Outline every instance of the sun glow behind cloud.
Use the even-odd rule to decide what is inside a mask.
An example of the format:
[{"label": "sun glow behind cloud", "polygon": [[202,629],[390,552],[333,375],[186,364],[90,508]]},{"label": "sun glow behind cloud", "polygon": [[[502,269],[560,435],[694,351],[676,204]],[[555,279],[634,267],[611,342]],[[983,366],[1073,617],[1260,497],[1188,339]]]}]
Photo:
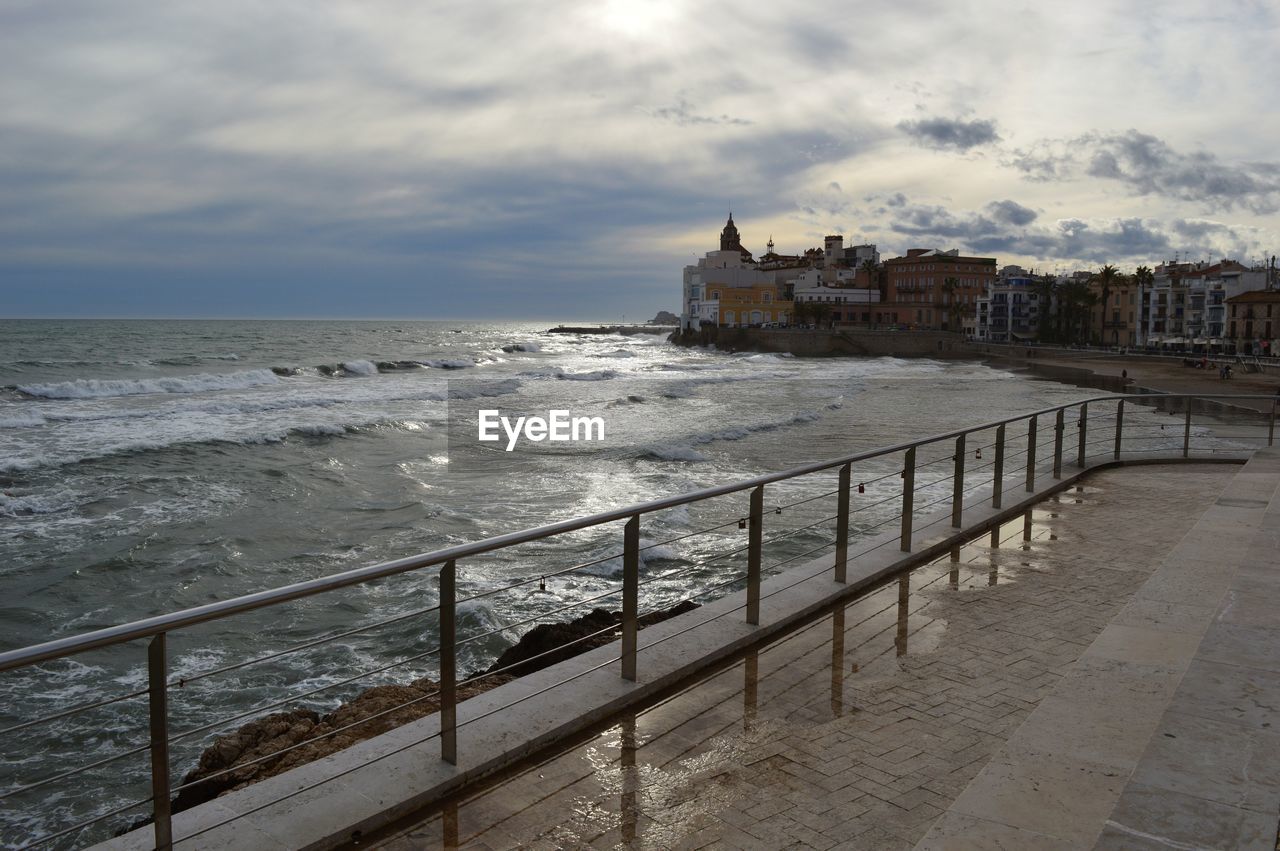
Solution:
[{"label": "sun glow behind cloud", "polygon": [[686,4],[677,0],[645,0],[638,2],[631,0],[604,0],[604,2],[588,4],[586,14],[588,18],[607,34],[622,36],[631,39],[647,39],[674,33],[675,29],[685,23],[683,19]]}]

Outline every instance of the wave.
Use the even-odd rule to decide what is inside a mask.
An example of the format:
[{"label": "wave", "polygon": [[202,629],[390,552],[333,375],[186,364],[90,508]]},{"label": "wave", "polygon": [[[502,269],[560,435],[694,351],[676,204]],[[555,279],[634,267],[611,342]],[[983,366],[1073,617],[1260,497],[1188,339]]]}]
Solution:
[{"label": "wave", "polygon": [[691,462],[695,463],[709,461],[709,457],[689,446],[675,445],[655,445],[646,448],[639,453],[638,458],[651,460]]},{"label": "wave", "polygon": [[518,343],[503,345],[500,350],[507,353],[536,353],[541,352],[541,345],[531,342]]},{"label": "wave", "polygon": [[625,349],[617,349],[612,351],[593,355],[593,357],[600,358],[634,358],[638,356],[635,352]]},{"label": "wave", "polygon": [[692,439],[695,444],[702,444],[717,441],[733,441],[740,440],[752,434],[776,430],[799,424],[819,420],[821,415],[816,412],[802,412],[784,420],[768,421],[729,428],[695,435]]},{"label": "wave", "polygon": [[53,493],[33,493],[27,494],[7,492],[0,490],[0,516],[30,516],[60,512],[77,506],[79,502],[70,491],[64,489]]},{"label": "wave", "polygon": [[367,360],[354,360],[341,363],[342,369],[349,374],[358,375],[373,375],[378,373],[378,366]]},{"label": "wave", "polygon": [[606,407],[614,407],[637,404],[642,404],[647,401],[646,397],[635,394],[631,394],[626,397],[610,401]]},{"label": "wave", "polygon": [[555,378],[562,380],[585,381],[592,381],[609,380],[617,377],[619,373],[613,370],[607,369],[583,373],[571,373],[560,371],[555,373]]},{"label": "wave", "polygon": [[451,370],[474,367],[476,364],[474,360],[454,359],[439,359],[437,360],[418,361],[422,366],[430,368]]},{"label": "wave", "polygon": [[271,369],[257,369],[244,372],[200,374],[186,376],[145,379],[79,379],[72,381],[41,384],[18,385],[16,389],[27,396],[58,400],[104,398],[152,394],[179,394],[241,389],[279,383],[281,379]]},{"label": "wave", "polygon": [[44,425],[48,422],[40,413],[22,413],[15,415],[0,415],[0,429],[11,428],[17,428],[36,427]]},{"label": "wave", "polygon": [[175,356],[150,360],[150,364],[161,366],[190,366],[202,361],[212,360],[217,361],[238,361],[240,358],[238,354],[231,353],[227,354],[201,355],[194,354]]}]

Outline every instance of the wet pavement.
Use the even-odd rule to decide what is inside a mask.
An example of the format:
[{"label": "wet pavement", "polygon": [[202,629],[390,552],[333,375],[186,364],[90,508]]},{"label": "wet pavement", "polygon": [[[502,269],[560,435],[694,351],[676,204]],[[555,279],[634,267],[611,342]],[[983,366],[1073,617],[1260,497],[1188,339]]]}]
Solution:
[{"label": "wet pavement", "polygon": [[1152,467],[1104,471],[982,537],[689,684],[655,705],[617,719],[586,741],[551,753],[414,817],[365,843],[380,848],[741,848],[786,847],[908,848],[918,842],[1062,678],[1240,468]]}]

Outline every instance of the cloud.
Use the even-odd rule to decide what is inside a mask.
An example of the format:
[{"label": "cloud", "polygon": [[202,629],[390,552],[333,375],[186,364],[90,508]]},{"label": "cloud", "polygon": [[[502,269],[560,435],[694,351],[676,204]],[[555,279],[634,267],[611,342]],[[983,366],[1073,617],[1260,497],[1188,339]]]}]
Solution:
[{"label": "cloud", "polygon": [[718,116],[705,115],[697,114],[686,100],[680,99],[675,105],[660,108],[652,111],[653,117],[673,122],[680,126],[715,125],[729,125],[748,126],[754,123],[751,120],[722,114]]},{"label": "cloud", "polygon": [[1041,224],[1035,211],[1010,200],[989,203],[979,211],[954,211],[940,205],[909,203],[885,212],[891,216],[888,233],[911,238],[904,247],[955,247],[984,256],[1015,257],[1054,263],[1093,265],[1106,263],[1151,265],[1172,256],[1175,251],[1206,258],[1232,257],[1246,262],[1264,248],[1264,229],[1205,220],[1177,219],[1168,221],[1139,217],[1088,218],[1068,217]]},{"label": "cloud", "polygon": [[1017,226],[1028,225],[1036,219],[1038,215],[1036,211],[1010,200],[988,203],[987,209],[996,220]]},{"label": "cloud", "polygon": [[1223,210],[1245,209],[1261,215],[1280,211],[1280,164],[1265,162],[1224,163],[1212,153],[1201,151],[1188,153],[1180,151],[1156,136],[1134,130],[1110,134],[1094,132],[1063,140],[1042,140],[1027,148],[1015,149],[1002,160],[1003,164],[1021,172],[1029,180],[1043,182],[1089,178],[1121,184],[1138,196],[1155,195]]},{"label": "cloud", "polygon": [[961,151],[967,151],[975,147],[992,144],[1000,140],[993,121],[989,120],[976,120],[968,121],[935,117],[920,120],[899,122],[897,127],[921,145],[936,149],[953,149]]}]

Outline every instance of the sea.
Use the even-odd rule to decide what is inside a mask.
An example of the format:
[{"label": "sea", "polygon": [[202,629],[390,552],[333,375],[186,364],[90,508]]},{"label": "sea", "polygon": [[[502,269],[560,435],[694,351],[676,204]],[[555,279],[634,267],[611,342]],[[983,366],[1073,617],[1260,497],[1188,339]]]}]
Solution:
[{"label": "sea", "polygon": [[[977,362],[882,357],[810,359],[676,347],[661,334],[550,334],[546,323],[427,321],[106,321],[4,320],[0,333],[0,650],[8,650],[504,533],[741,479],[1085,397],[1090,391]],[[167,638],[174,785],[212,738],[282,704],[328,710],[369,686],[434,675],[436,574],[423,571],[180,630]],[[0,845],[15,846],[147,798],[145,641],[0,675],[0,730],[122,695],[135,696],[44,724],[0,734]],[[485,667],[535,623],[573,618],[594,607],[619,609],[622,527],[611,523],[459,563],[459,651],[462,674]],[[742,586],[745,493],[644,516],[641,610],[664,608],[686,598],[710,599]],[[831,542],[835,472],[766,488],[766,572],[780,570]],[[900,461],[887,458],[855,466],[855,538],[877,534],[897,509]],[[479,440],[479,411],[509,418],[566,415],[600,419],[602,440]],[[950,444],[920,454],[921,500],[949,498]],[[141,805],[60,837],[51,847],[71,847],[99,839],[149,811]],[[87,765],[89,770],[63,781],[57,775]],[[340,637],[292,652],[282,652],[332,635]]]}]

